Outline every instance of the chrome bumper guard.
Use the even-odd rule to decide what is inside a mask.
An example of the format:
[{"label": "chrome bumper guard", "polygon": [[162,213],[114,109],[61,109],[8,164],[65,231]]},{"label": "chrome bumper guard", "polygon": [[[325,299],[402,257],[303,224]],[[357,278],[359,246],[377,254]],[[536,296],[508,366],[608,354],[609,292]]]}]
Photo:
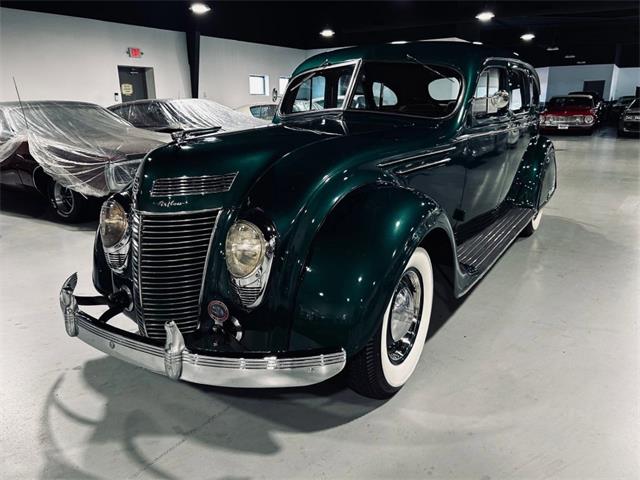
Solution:
[{"label": "chrome bumper guard", "polygon": [[184,339],[175,322],[169,321],[164,325],[167,335],[164,347],[152,340],[133,333],[122,330],[97,320],[80,310],[74,292],[77,282],[77,274],[73,273],[64,283],[60,293],[60,303],[68,335],[79,339],[105,353],[133,364],[167,376],[172,379],[216,386],[248,388],[271,388],[305,386],[318,383],[337,375],[346,365],[346,354],[344,350],[329,353],[303,357],[282,357],[271,355],[260,358],[245,358],[204,355],[190,352],[185,345]]}]

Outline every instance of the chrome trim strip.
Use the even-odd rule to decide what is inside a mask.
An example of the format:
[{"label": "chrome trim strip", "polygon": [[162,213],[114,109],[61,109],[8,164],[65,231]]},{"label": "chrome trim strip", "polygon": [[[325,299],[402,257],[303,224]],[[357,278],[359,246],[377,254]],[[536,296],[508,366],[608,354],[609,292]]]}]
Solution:
[{"label": "chrome trim strip", "polygon": [[243,388],[272,388],[305,386],[321,382],[336,375],[343,370],[346,364],[346,351],[342,349],[321,354],[298,357],[291,357],[267,354],[259,358],[230,357],[200,354],[189,351],[179,330],[173,320],[164,324],[167,340],[164,347],[141,336],[122,331],[111,326],[108,330],[100,325],[90,316],[79,310],[76,299],[73,293],[77,282],[77,277],[75,273],[63,285],[60,295],[60,304],[65,322],[65,327],[69,336],[75,336],[89,345],[106,354],[157,373],[164,374],[173,379],[215,386]]},{"label": "chrome trim strip", "polygon": [[378,164],[378,167],[386,167],[397,164],[421,158],[439,154],[449,152],[454,150],[458,147],[449,147],[451,148],[446,148],[425,153],[423,153],[399,159],[393,160],[384,161]]},{"label": "chrome trim strip", "polygon": [[447,163],[451,161],[451,157],[448,157],[441,160],[436,161],[402,170],[400,170],[396,173],[400,174],[404,174],[420,170],[427,168],[436,166],[441,165]]},{"label": "chrome trim strip", "polygon": [[[338,63],[321,66],[306,70],[297,75],[289,80],[286,91],[284,93],[278,107],[278,116],[284,119],[311,113],[320,113],[345,111],[347,106],[350,102],[350,95],[355,87],[355,83],[359,74],[362,59],[354,59]],[[300,77],[310,75],[318,71],[336,68],[341,68],[350,65],[355,65],[348,89],[345,94],[345,101],[342,107],[339,107],[314,111],[310,110],[311,111],[298,112],[286,114],[282,112],[282,105],[285,97],[289,90],[290,86],[294,85],[296,80]]]}]

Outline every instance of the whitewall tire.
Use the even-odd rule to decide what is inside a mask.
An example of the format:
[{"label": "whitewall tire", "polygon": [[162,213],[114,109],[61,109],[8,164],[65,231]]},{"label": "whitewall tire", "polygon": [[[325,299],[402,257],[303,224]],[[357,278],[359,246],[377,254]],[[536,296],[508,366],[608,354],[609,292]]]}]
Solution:
[{"label": "whitewall tire", "polygon": [[543,209],[540,209],[523,230],[522,232],[522,236],[527,237],[533,235],[538,229],[541,223],[542,218],[543,214]]},{"label": "whitewall tire", "polygon": [[430,322],[434,286],[431,260],[426,250],[419,247],[412,254],[390,299],[379,327],[375,335],[362,351],[351,360],[349,367],[349,381],[352,388],[365,396],[376,398],[388,398],[397,392],[408,380],[415,370],[423,350]]}]

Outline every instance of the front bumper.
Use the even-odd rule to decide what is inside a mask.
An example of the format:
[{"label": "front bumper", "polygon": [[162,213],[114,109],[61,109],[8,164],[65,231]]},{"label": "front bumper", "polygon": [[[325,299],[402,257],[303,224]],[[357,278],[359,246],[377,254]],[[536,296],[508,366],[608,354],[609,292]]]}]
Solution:
[{"label": "front bumper", "polygon": [[179,330],[173,321],[166,322],[165,329],[167,335],[165,343],[122,330],[97,319],[80,310],[74,291],[77,283],[77,274],[73,274],[64,283],[60,293],[60,303],[67,333],[72,337],[77,336],[80,340],[109,355],[160,374],[164,374],[173,379],[215,386],[250,388],[271,388],[305,386],[318,383],[337,375],[346,365],[346,354],[344,349],[311,356],[290,356],[278,354],[257,356],[248,354],[244,356],[211,356],[189,351]]},{"label": "front bumper", "polygon": [[631,120],[628,120],[624,121],[620,121],[619,126],[619,131],[625,133],[636,133],[634,134],[640,133],[640,121]]}]

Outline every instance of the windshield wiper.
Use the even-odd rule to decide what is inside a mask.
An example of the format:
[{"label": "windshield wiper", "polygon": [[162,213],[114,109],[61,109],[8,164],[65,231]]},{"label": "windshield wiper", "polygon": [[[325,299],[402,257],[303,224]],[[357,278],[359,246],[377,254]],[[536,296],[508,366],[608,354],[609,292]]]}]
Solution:
[{"label": "windshield wiper", "polygon": [[432,73],[434,73],[440,77],[448,80],[452,83],[457,83],[450,77],[448,77],[439,72],[431,67],[430,67],[409,54],[406,54],[406,58],[416,63]]}]

